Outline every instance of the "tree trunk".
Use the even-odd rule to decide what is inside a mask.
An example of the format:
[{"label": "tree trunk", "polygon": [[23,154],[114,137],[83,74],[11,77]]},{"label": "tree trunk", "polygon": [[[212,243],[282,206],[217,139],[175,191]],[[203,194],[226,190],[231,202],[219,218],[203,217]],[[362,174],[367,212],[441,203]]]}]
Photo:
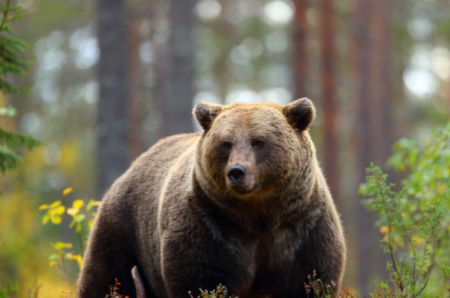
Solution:
[{"label": "tree trunk", "polygon": [[140,58],[139,47],[142,42],[140,26],[142,22],[143,16],[146,12],[146,9],[144,1],[128,1],[129,3],[127,9],[127,23],[128,51],[127,55],[128,59],[128,96],[127,101],[128,105],[129,129],[128,147],[129,151],[129,160],[132,161],[138,157],[143,151],[143,131],[142,126],[143,114],[142,112],[144,107],[143,104],[144,101],[142,97],[145,94],[143,88],[143,79],[144,75]]},{"label": "tree trunk", "polygon": [[[356,4],[354,15],[355,45],[355,53],[353,57],[356,61],[356,67],[355,76],[357,95],[357,124],[356,128],[357,144],[357,187],[361,183],[365,181],[366,173],[366,168],[370,165],[371,159],[371,140],[370,109],[370,100],[368,96],[370,84],[369,80],[370,60],[370,43],[369,32],[370,0],[358,0]],[[359,197],[357,201],[357,226],[358,228],[357,237],[358,259],[357,257],[359,294],[363,297],[368,294],[368,286],[370,274],[370,251],[372,247],[373,227],[373,213],[369,216],[366,209],[361,203]]]},{"label": "tree trunk", "polygon": [[100,59],[97,68],[97,72],[100,92],[97,109],[98,142],[97,147],[97,190],[98,198],[102,197],[107,188],[126,170],[129,164],[127,145],[128,138],[127,107],[126,99],[127,93],[127,66],[125,6],[124,0],[97,0],[97,33],[100,52]]},{"label": "tree trunk", "polygon": [[308,96],[305,86],[307,77],[308,62],[307,59],[307,27],[308,25],[306,17],[306,13],[308,6],[308,0],[294,0],[295,12],[293,24],[293,30],[292,39],[294,50],[294,55],[293,59],[294,65],[293,69],[294,71],[293,75],[294,79],[294,99],[297,99]]},{"label": "tree trunk", "polygon": [[[372,159],[377,166],[384,167],[384,171],[388,174],[391,181],[393,172],[385,168],[384,166],[391,153],[391,148],[393,141],[395,127],[393,126],[392,111],[392,84],[391,67],[392,63],[391,54],[390,27],[389,17],[390,11],[390,0],[378,0],[372,2],[371,16],[370,21],[371,35],[371,72],[370,77],[371,87],[369,92],[371,104],[372,128],[371,138],[372,144]],[[379,246],[382,236],[377,230],[373,228],[374,223],[378,218],[377,214],[371,223],[373,232],[374,246],[378,245],[377,250],[373,253],[372,262],[372,266],[377,273],[382,276],[382,280],[387,280],[388,276],[386,268],[386,261],[390,258],[382,250]]]},{"label": "tree trunk", "polygon": [[379,166],[383,166],[387,159],[390,155],[393,138],[393,131],[391,109],[392,98],[391,97],[392,91],[391,80],[392,82],[391,69],[391,47],[389,22],[390,6],[389,0],[380,0],[372,2],[372,11],[370,20],[372,57],[371,58],[371,86],[370,95],[372,104],[374,136],[377,150],[373,152],[374,156],[374,160]]},{"label": "tree trunk", "polygon": [[193,84],[194,74],[194,54],[192,36],[193,26],[194,20],[192,15],[192,11],[196,1],[192,0],[171,0],[168,13],[168,17],[170,28],[170,35],[168,40],[167,59],[167,75],[165,79],[166,93],[167,97],[159,98],[161,111],[160,133],[161,137],[182,133],[193,132],[192,112],[191,114],[194,92]]},{"label": "tree trunk", "polygon": [[[355,76],[357,95],[357,124],[356,128],[357,144],[357,185],[364,182],[366,177],[366,169],[372,162],[381,167],[389,156],[393,128],[391,125],[390,108],[390,53],[389,28],[387,0],[374,1],[366,0],[357,0],[354,12],[355,48],[354,58],[356,67]],[[357,204],[357,217],[358,278],[359,292],[360,296],[369,295],[369,285],[373,283],[372,277],[377,276],[383,280],[387,279],[386,268],[387,255],[385,255],[380,247],[381,236],[374,225],[378,217],[375,212],[368,212],[358,197]]]},{"label": "tree trunk", "polygon": [[336,54],[334,41],[335,31],[334,33],[335,25],[334,21],[333,0],[320,0],[321,18],[320,22],[321,26],[320,30],[321,48],[321,59],[322,63],[321,70],[321,83],[322,95],[324,138],[324,148],[325,176],[329,185],[331,193],[336,202],[339,202],[339,180],[338,167],[339,145],[337,139],[337,126],[336,128],[337,112],[335,78],[335,58]]}]

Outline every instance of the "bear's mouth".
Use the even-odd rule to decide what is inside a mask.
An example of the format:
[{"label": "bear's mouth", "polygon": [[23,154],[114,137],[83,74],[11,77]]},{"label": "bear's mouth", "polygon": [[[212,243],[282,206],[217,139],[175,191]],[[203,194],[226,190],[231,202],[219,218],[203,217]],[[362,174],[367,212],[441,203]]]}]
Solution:
[{"label": "bear's mouth", "polygon": [[237,183],[231,180],[227,177],[226,180],[227,188],[234,192],[235,193],[241,195],[253,193],[255,190],[255,182],[254,175],[248,175],[245,178]]}]

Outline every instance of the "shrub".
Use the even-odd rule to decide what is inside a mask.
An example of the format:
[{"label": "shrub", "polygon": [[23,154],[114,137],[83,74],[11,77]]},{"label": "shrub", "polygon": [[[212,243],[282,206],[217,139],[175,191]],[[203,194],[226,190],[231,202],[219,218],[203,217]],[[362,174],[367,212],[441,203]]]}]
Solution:
[{"label": "shrub", "polygon": [[[399,191],[393,191],[395,185],[386,183],[387,175],[382,173],[381,169],[372,165],[366,170],[369,174],[366,184],[362,186],[361,191],[372,198],[366,201],[368,209],[375,210],[381,217],[377,223],[385,237],[381,242],[382,249],[391,256],[391,261],[386,265],[389,272],[389,281],[382,282],[378,281],[375,296],[392,297],[417,297],[423,293],[427,287],[438,257],[448,255],[448,247],[441,244],[448,241],[448,230],[444,228],[449,226],[450,215],[443,211],[449,206],[450,198],[450,192],[448,186],[450,182],[450,124],[444,129],[432,131],[430,138],[421,143],[414,139],[404,139],[397,142],[394,146],[394,153],[388,163],[400,171],[410,171],[409,176],[402,180],[403,188]],[[443,272],[448,282],[448,271]]]}]

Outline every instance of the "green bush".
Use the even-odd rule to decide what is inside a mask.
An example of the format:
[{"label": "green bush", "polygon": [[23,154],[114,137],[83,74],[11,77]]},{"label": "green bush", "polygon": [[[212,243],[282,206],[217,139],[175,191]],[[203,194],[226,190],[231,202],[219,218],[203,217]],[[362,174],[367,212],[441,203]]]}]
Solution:
[{"label": "green bush", "polygon": [[377,224],[380,228],[380,232],[386,234],[381,243],[383,250],[390,255],[391,261],[386,265],[389,272],[389,281],[382,282],[378,280],[375,296],[390,297],[438,297],[442,294],[443,284],[448,283],[449,272],[448,267],[442,266],[443,277],[437,275],[430,279],[437,262],[447,262],[450,251],[448,245],[450,216],[447,212],[450,201],[450,124],[443,129],[433,131],[430,138],[421,143],[414,139],[402,139],[394,145],[394,153],[387,163],[402,172],[409,172],[408,176],[402,180],[402,189],[398,191],[393,190],[395,185],[386,183],[387,175],[382,173],[381,168],[372,166],[366,170],[369,174],[366,184],[362,186],[361,191],[372,198],[366,201],[368,208],[377,212],[380,218]]}]

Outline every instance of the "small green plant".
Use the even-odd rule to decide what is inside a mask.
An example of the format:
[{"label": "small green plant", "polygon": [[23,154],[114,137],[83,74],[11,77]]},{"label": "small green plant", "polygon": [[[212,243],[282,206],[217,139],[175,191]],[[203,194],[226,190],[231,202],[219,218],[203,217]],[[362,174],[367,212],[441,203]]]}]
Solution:
[{"label": "small green plant", "polygon": [[[391,262],[387,265],[393,287],[389,287],[387,283],[378,282],[377,286],[383,290],[383,295],[390,295],[387,297],[416,297],[421,294],[427,285],[435,261],[436,251],[442,237],[442,220],[444,209],[440,200],[428,203],[425,209],[412,211],[412,207],[419,198],[408,198],[406,191],[396,192],[392,190],[393,185],[386,185],[387,175],[381,173],[381,169],[373,166],[367,170],[373,175],[367,177],[367,194],[373,198],[367,201],[369,208],[377,211],[380,216],[379,225],[381,225],[380,231],[387,233],[381,243],[383,250],[391,256]],[[443,192],[442,197],[448,194]],[[406,292],[407,296],[403,296]]]},{"label": "small green plant", "polygon": [[[75,234],[77,235],[80,247],[83,243],[81,235],[83,223],[87,222],[88,228],[91,229],[97,212],[93,212],[93,208],[100,206],[100,201],[89,200],[86,205],[84,200],[75,200],[72,204],[72,208],[67,208],[66,196],[72,192],[74,188],[68,187],[62,193],[62,200],[58,200],[49,205],[48,204],[44,204],[39,207],[39,210],[46,210],[46,212],[42,218],[42,222],[44,225],[50,222],[55,225],[61,224],[63,215],[72,219],[68,227],[72,228],[75,227]],[[73,275],[67,271],[66,260],[77,262],[79,268],[82,269],[83,259],[82,254],[76,254],[73,250],[74,246],[72,243],[57,242],[50,245],[57,251],[49,256],[49,267],[57,267],[69,275]]]},{"label": "small green plant", "polygon": [[[110,288],[110,293],[104,298],[123,298],[123,295],[120,295],[119,292],[119,285],[121,285],[121,284],[116,277],[114,286],[109,286]],[[125,298],[130,298],[127,296],[125,296]]]},{"label": "small green plant", "polygon": [[[448,251],[443,242],[448,242],[448,229],[450,217],[445,211],[450,201],[450,192],[448,188],[450,181],[450,124],[444,129],[433,131],[430,139],[425,140],[423,145],[413,139],[409,140],[404,139],[394,144],[394,154],[389,160],[389,164],[399,171],[410,171],[410,175],[402,180],[403,188],[397,192],[393,190],[395,185],[386,183],[387,175],[382,173],[381,169],[372,165],[366,170],[369,174],[366,184],[361,187],[361,192],[371,197],[366,202],[368,208],[377,212],[381,218],[377,223],[385,236],[381,243],[383,250],[390,255],[391,259],[387,266],[389,274],[389,281],[382,282],[377,281],[376,293],[371,295],[382,297],[418,297],[424,293],[429,283],[432,272],[439,257],[444,257]],[[448,271],[443,271],[445,277],[448,281]]]},{"label": "small green plant", "polygon": [[[200,291],[200,296],[197,297],[201,298],[238,298],[237,296],[231,295],[228,294],[228,290],[225,285],[219,284],[216,289],[211,291],[199,289]],[[193,298],[193,296],[191,292],[189,292],[189,294],[190,298]]]},{"label": "small green plant", "polygon": [[0,285],[0,298],[10,298],[17,297],[19,288],[17,283],[15,282],[9,282],[11,283],[7,283],[4,287]]},{"label": "small green plant", "polygon": [[444,275],[446,285],[446,289],[449,295],[446,297],[450,297],[450,267],[443,264],[442,263],[440,267],[443,277]]},{"label": "small green plant", "polygon": [[355,297],[351,294],[349,294],[349,288],[345,289],[344,287],[339,288],[332,280],[330,284],[324,283],[319,279],[316,278],[317,274],[314,269],[312,276],[308,274],[308,283],[304,283],[304,287],[308,298],[312,293],[312,297],[317,298],[322,298],[320,297],[326,298],[349,297]]}]

